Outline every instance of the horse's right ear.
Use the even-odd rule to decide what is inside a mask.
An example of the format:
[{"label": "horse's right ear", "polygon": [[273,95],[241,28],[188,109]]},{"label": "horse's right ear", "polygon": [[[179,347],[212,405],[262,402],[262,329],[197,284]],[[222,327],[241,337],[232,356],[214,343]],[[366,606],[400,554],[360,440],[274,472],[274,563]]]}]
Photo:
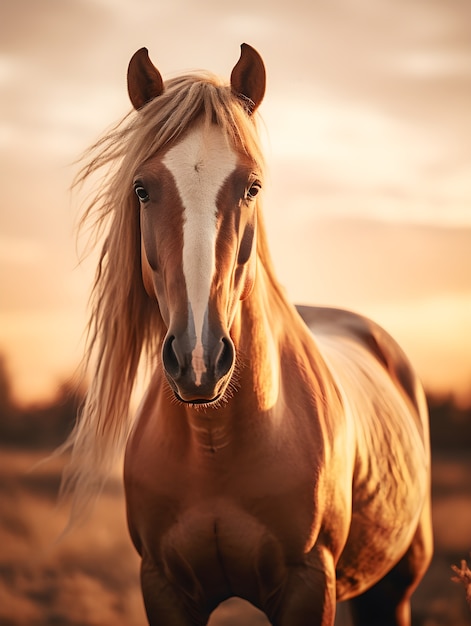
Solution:
[{"label": "horse's right ear", "polygon": [[127,79],[128,93],[132,104],[137,111],[150,101],[163,93],[164,89],[163,81],[160,73],[150,60],[148,54],[147,48],[141,48],[131,58],[128,68]]}]

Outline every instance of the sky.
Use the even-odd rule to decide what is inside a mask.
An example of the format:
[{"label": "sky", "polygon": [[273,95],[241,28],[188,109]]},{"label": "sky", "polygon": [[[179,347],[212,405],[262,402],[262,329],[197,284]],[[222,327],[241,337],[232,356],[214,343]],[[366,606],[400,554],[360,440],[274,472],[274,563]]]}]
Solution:
[{"label": "sky", "polygon": [[69,191],[80,155],[94,140],[129,111],[125,79],[128,60],[137,49],[145,45],[165,78],[190,69],[206,68],[228,78],[244,41],[256,47],[265,60],[268,79],[266,97],[260,109],[269,174],[265,192],[265,216],[274,263],[291,299],[299,303],[342,306],[363,313],[383,325],[405,348],[427,388],[464,398],[471,390],[471,5],[468,0],[308,0],[239,0],[235,4],[219,0],[3,0],[0,10],[0,353],[5,355],[18,400],[30,402],[51,394],[74,370],[82,354],[87,301],[97,256],[78,264],[80,248],[74,234],[82,198]]}]

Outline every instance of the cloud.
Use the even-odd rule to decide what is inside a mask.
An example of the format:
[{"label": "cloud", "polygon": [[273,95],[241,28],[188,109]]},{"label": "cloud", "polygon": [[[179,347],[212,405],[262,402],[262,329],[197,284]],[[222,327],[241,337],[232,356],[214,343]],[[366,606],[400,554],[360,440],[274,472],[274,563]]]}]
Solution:
[{"label": "cloud", "polygon": [[469,399],[471,375],[471,228],[458,228],[339,217],[311,219],[308,227],[288,218],[282,229],[271,232],[272,249],[279,279],[287,288],[290,298],[297,303],[333,306],[352,310],[371,318],[385,327],[404,348],[428,388],[447,392],[452,390]]},{"label": "cloud", "polygon": [[44,247],[37,241],[19,238],[2,237],[0,234],[0,267],[14,264],[27,265],[40,262],[44,254]]},{"label": "cloud", "polygon": [[280,275],[293,286],[297,298],[307,298],[310,302],[344,304],[356,307],[374,303],[384,305],[407,301],[416,302],[426,298],[471,292],[471,228],[449,228],[425,225],[337,217],[332,219],[325,218],[311,219],[308,228],[286,223],[282,231],[274,235],[274,255]]},{"label": "cloud", "polygon": [[73,270],[76,261],[73,234],[76,208],[71,209],[68,188],[76,171],[69,165],[108,127],[130,110],[124,74],[131,54],[144,44],[165,76],[202,66],[228,77],[239,53],[239,44],[245,40],[260,49],[268,69],[268,90],[262,111],[268,130],[267,152],[272,174],[266,201],[266,216],[275,259],[282,280],[296,299],[353,304],[387,302],[391,310],[402,302],[461,292],[469,255],[460,235],[444,229],[426,231],[414,223],[469,226],[471,222],[471,121],[469,5],[458,0],[405,2],[368,0],[354,5],[341,0],[323,3],[242,0],[232,6],[208,0],[196,3],[185,0],[170,2],[107,0],[45,0],[38,4],[27,0],[8,0],[2,8],[0,82],[3,115],[0,130],[0,232],[8,242],[2,256],[2,314],[13,334],[6,337],[9,350],[18,349],[14,361],[19,372],[24,365],[24,388],[34,385],[36,370],[57,374],[60,361],[67,367],[84,323],[83,311],[92,272],[78,279]]}]

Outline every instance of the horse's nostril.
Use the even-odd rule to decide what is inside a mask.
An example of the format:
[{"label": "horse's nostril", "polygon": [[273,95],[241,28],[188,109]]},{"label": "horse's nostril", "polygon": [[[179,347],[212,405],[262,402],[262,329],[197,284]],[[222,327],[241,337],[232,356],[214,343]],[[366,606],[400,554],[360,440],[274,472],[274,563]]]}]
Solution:
[{"label": "horse's nostril", "polygon": [[215,372],[218,377],[221,377],[228,373],[232,367],[234,362],[235,354],[234,347],[231,339],[227,337],[223,337],[220,341],[221,344],[219,353],[217,356],[215,363]]},{"label": "horse's nostril", "polygon": [[201,347],[198,351],[191,343],[186,334],[179,335],[170,333],[165,339],[162,348],[162,363],[170,385],[179,396],[184,398],[191,397],[191,400],[205,400],[214,398],[219,392],[222,384],[227,381],[227,376],[233,369],[235,358],[235,348],[229,336],[224,335],[213,343],[210,351]]},{"label": "horse's nostril", "polygon": [[177,378],[180,372],[180,364],[177,355],[175,351],[174,346],[175,337],[171,335],[166,338],[162,350],[162,359],[164,367],[168,374],[173,377]]}]

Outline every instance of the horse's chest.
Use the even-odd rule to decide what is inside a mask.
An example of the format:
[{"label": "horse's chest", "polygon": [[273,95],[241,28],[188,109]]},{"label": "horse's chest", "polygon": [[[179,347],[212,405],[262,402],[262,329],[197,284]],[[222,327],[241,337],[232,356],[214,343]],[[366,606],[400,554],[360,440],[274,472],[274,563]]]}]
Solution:
[{"label": "horse's chest", "polygon": [[137,545],[146,546],[141,552],[147,552],[154,564],[173,585],[186,588],[186,595],[210,607],[212,603],[234,595],[242,596],[256,605],[281,585],[287,571],[287,563],[299,562],[312,543],[316,527],[316,513],[313,496],[315,489],[312,472],[293,472],[286,479],[286,470],[268,478],[264,467],[258,467],[258,472],[245,470],[242,464],[237,465],[238,471],[225,472],[220,468],[219,472],[182,471],[182,465],[171,464],[154,485],[127,475],[127,495],[131,529]]},{"label": "horse's chest", "polygon": [[207,502],[205,507],[194,507],[182,512],[162,536],[159,551],[162,565],[168,578],[180,587],[184,584],[187,589],[187,594],[209,605],[220,600],[233,595],[241,596],[257,604],[261,601],[261,597],[280,585],[285,574],[284,563],[284,556],[279,539],[266,525],[250,514],[226,500],[220,500],[213,502]]}]

